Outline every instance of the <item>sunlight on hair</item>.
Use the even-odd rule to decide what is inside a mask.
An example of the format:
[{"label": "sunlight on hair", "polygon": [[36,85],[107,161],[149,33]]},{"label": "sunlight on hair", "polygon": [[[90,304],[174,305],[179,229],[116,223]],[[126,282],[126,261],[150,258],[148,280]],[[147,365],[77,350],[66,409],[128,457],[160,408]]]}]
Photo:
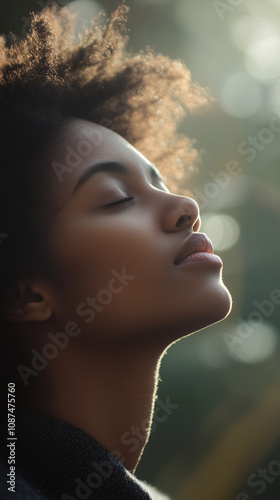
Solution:
[{"label": "sunlight on hair", "polygon": [[201,230],[207,234],[208,234],[213,243],[215,250],[220,251],[228,250],[234,246],[238,240],[240,235],[240,228],[238,223],[232,216],[221,214],[209,213],[202,216],[202,221]]}]

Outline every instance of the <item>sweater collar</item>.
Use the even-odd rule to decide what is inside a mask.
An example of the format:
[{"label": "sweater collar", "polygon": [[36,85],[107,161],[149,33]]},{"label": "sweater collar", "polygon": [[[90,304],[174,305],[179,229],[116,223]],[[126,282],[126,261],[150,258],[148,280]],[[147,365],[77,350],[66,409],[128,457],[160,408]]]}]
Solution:
[{"label": "sweater collar", "polygon": [[129,472],[118,459],[114,456],[100,443],[82,430],[71,424],[52,417],[36,413],[23,413],[16,421],[16,468],[27,481],[52,500],[118,500],[122,499],[129,500],[152,500],[142,483]]}]

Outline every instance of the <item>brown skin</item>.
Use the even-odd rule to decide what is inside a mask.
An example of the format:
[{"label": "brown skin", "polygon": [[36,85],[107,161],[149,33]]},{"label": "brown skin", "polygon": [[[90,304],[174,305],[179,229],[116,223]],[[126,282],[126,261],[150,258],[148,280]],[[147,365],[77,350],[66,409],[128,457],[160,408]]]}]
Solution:
[{"label": "brown skin", "polygon": [[[222,280],[220,267],[206,262],[177,267],[174,262],[185,238],[200,228],[199,210],[195,201],[187,197],[171,194],[161,180],[151,178],[149,171],[150,163],[124,139],[114,132],[84,120],[72,119],[65,122],[60,140],[53,144],[48,159],[54,193],[62,207],[53,225],[50,240],[53,280],[48,280],[38,277],[19,284],[21,298],[9,319],[14,322],[26,345],[26,362],[30,364],[30,348],[36,348],[39,352],[49,340],[46,333],[63,331],[68,321],[75,321],[82,330],[48,365],[29,385],[30,407],[34,410],[57,417],[76,425],[98,440],[111,452],[119,451],[128,470],[134,472],[148,438],[157,387],[157,378],[160,361],[166,349],[180,338],[221,320],[228,314],[231,308],[231,297]],[[52,168],[54,160],[66,165],[66,145],[77,151],[81,140],[86,138],[86,133],[97,132],[102,139],[90,154],[84,155],[77,167],[63,173],[60,181]],[[95,317],[88,321],[91,315],[80,316],[76,308],[89,297],[97,299],[100,290],[108,289],[113,269],[119,273],[124,269],[129,278],[126,286],[114,283],[116,291],[107,305],[97,302],[103,309],[95,312]],[[104,160],[117,161],[127,167],[128,175],[117,172],[100,172],[88,180],[75,194],[71,196],[80,175],[90,166]],[[144,429],[145,438],[132,453],[121,437],[133,426]],[[109,207],[104,206],[128,196],[134,196],[132,201]]]}]

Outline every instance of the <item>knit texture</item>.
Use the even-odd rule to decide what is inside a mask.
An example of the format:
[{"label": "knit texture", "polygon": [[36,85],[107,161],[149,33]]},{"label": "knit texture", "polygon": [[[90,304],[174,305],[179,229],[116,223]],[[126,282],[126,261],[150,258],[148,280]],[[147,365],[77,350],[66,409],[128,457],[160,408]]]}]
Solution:
[{"label": "knit texture", "polygon": [[[168,500],[168,497],[160,493],[154,488],[144,482],[140,481],[127,470],[120,461],[95,439],[73,425],[55,418],[44,415],[32,413],[25,413],[16,419],[16,474],[16,485],[17,495],[12,498],[16,499],[20,488],[23,494],[26,488],[30,488],[29,496],[18,496],[18,498],[57,500]],[[0,440],[0,451],[1,461],[4,467],[7,463],[7,448],[6,433],[2,428]],[[3,476],[7,476],[0,467],[1,494],[1,500],[5,498],[3,494]],[[13,496],[7,493],[7,499]]]}]

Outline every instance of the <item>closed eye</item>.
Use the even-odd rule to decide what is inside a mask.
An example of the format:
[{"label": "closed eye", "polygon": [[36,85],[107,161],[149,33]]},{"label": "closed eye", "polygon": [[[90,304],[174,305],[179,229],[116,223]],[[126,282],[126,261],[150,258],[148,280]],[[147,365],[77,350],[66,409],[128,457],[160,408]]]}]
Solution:
[{"label": "closed eye", "polygon": [[127,197],[119,200],[115,202],[110,203],[105,205],[106,207],[110,207],[125,203],[126,203],[134,199],[134,197],[130,196],[131,197]]}]

